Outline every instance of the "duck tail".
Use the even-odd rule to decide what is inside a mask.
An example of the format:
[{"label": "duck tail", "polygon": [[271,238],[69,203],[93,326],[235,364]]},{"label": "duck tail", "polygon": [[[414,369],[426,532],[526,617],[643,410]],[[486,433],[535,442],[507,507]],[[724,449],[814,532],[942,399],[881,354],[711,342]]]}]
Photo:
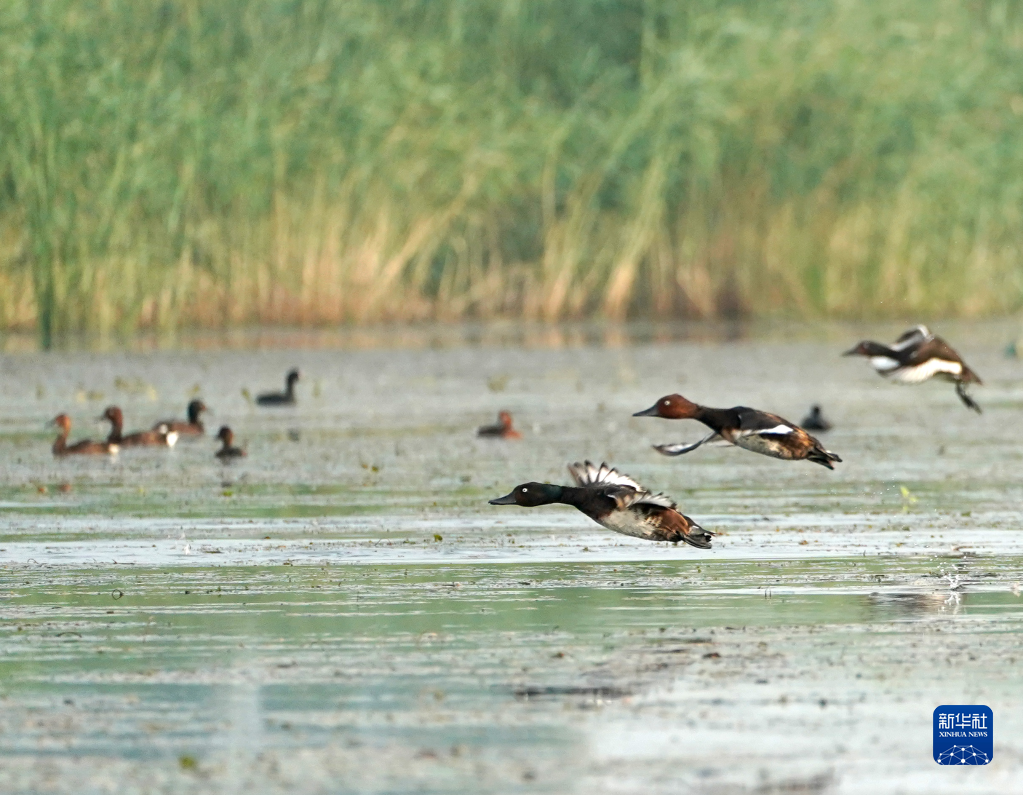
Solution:
[{"label": "duck tail", "polygon": [[807,460],[817,463],[831,470],[834,469],[833,462],[842,462],[842,459],[836,454],[823,448],[817,443],[807,456]]},{"label": "duck tail", "polygon": [[715,534],[711,531],[705,530],[689,517],[683,515],[689,524],[688,528],[680,533],[676,542],[681,541],[689,545],[699,549],[710,549],[712,545],[712,539]]},{"label": "duck tail", "polygon": [[966,384],[971,383],[975,383],[979,385],[983,385],[983,382],[977,374],[964,364],[962,364],[962,370],[957,381]]},{"label": "duck tail", "polygon": [[[982,413],[982,409],[972,398],[968,393],[966,387],[968,381],[964,379],[956,381],[956,392],[962,402],[970,409],[979,414]],[[977,377],[964,367],[964,375],[967,371],[976,378]],[[977,383],[980,383],[979,379],[975,379]]]}]

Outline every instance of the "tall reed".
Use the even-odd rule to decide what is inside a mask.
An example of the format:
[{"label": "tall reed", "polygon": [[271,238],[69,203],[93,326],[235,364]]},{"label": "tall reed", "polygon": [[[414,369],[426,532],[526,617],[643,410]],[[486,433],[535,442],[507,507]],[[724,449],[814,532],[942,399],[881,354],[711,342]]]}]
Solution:
[{"label": "tall reed", "polygon": [[68,332],[241,323],[325,323],[502,316],[554,320],[592,315],[710,317],[739,313],[846,316],[976,314],[1017,310],[1023,298],[1023,3],[914,0],[755,3],[724,0],[228,0],[13,0],[0,6],[0,327],[37,326],[44,344]]}]

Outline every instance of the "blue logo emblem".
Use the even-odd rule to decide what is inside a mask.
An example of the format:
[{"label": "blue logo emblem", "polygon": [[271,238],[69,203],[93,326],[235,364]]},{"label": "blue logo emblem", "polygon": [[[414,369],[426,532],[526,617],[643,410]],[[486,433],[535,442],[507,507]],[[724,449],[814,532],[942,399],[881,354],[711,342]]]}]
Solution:
[{"label": "blue logo emblem", "polygon": [[933,758],[940,765],[985,765],[991,762],[993,755],[993,712],[989,707],[982,705],[946,705],[935,708],[933,715]]}]

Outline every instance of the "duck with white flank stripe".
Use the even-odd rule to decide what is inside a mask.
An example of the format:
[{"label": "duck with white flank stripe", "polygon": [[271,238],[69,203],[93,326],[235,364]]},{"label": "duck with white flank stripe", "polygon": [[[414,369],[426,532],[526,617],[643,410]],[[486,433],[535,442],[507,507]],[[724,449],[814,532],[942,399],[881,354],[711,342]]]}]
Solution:
[{"label": "duck with white flank stripe", "polygon": [[109,406],[99,419],[111,422],[111,430],[107,439],[108,443],[119,447],[156,446],[171,448],[175,445],[179,435],[177,431],[173,431],[163,424],[155,430],[149,431],[139,431],[127,434],[123,434],[123,414],[120,408],[116,406]]},{"label": "duck with white flank stripe", "polygon": [[831,469],[834,462],[842,462],[839,456],[825,449],[817,439],[798,426],[776,415],[742,406],[725,409],[711,408],[695,404],[677,393],[661,398],[650,408],[632,415],[673,419],[696,419],[711,429],[712,433],[695,443],[655,445],[655,449],[665,455],[675,456],[690,452],[705,444],[731,444],[753,452],[785,460],[808,460]]},{"label": "duck with white flank stripe", "polygon": [[493,505],[515,505],[530,507],[552,504],[572,505],[604,527],[618,533],[642,539],[675,543],[682,542],[701,549],[710,549],[713,533],[703,529],[690,518],[679,512],[675,502],[663,494],[652,494],[633,479],[604,464],[598,467],[588,461],[569,465],[568,469],[577,485],[573,487],[532,482],[519,485],[506,496],[488,501]]},{"label": "duck with white flank stripe", "polygon": [[936,376],[955,383],[958,396],[967,407],[980,414],[981,409],[965,390],[970,383],[982,384],[981,379],[966,365],[958,354],[941,338],[932,334],[926,326],[919,325],[902,334],[890,347],[873,341],[863,341],[842,355],[847,356],[858,355],[868,357],[871,366],[881,375],[903,384],[917,384]]}]

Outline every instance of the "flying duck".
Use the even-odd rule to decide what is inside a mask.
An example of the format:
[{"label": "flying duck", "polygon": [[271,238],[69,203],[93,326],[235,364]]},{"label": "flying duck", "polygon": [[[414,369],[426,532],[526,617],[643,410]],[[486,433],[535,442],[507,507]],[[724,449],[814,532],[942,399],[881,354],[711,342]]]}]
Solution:
[{"label": "flying duck", "polygon": [[257,396],[256,403],[262,406],[284,406],[295,405],[296,401],[295,394],[295,383],[299,381],[300,375],[298,369],[291,369],[286,376],[286,388],[284,392],[278,392],[264,393]]},{"label": "flying duck", "polygon": [[157,423],[153,426],[153,430],[165,433],[175,432],[181,436],[197,436],[206,433],[200,415],[208,409],[201,400],[195,399],[190,402],[187,407],[187,421],[173,420],[165,420]]},{"label": "flying duck", "polygon": [[67,455],[80,454],[116,454],[119,449],[118,445],[107,442],[97,442],[87,439],[79,441],[71,445],[67,445],[67,438],[70,432],[71,420],[67,415],[62,413],[57,416],[47,424],[57,426],[59,434],[52,447],[53,455],[58,457]]},{"label": "flying duck", "polygon": [[710,408],[696,404],[677,394],[663,397],[647,410],[637,412],[633,416],[661,417],[667,419],[696,419],[712,430],[711,434],[694,443],[655,445],[655,449],[665,455],[675,456],[687,453],[707,443],[727,443],[761,454],[785,460],[808,460],[831,469],[834,462],[842,462],[839,456],[823,448],[819,441],[798,426],[776,415],[742,406],[725,409]]},{"label": "flying duck", "polygon": [[955,383],[956,393],[965,405],[979,414],[982,408],[967,394],[967,385],[971,383],[983,384],[981,379],[966,365],[958,354],[941,338],[931,333],[925,325],[918,325],[902,334],[892,345],[888,346],[872,341],[863,341],[842,355],[847,356],[858,355],[868,357],[871,366],[881,375],[903,384],[917,384],[936,376]]},{"label": "flying duck", "polygon": [[801,426],[804,430],[810,430],[814,431],[825,432],[832,429],[832,425],[824,416],[820,405],[814,404],[807,416],[802,419]]},{"label": "flying duck", "polygon": [[99,419],[111,422],[111,429],[106,442],[122,447],[141,446],[158,446],[173,447],[178,439],[178,433],[163,427],[150,431],[140,431],[127,434],[123,434],[123,414],[120,408],[115,406],[109,406]]},{"label": "flying duck", "polygon": [[521,439],[521,433],[514,429],[512,417],[508,411],[500,411],[498,415],[498,423],[493,425],[487,425],[479,427],[477,431],[477,436],[480,437],[510,439]]},{"label": "flying duck", "polygon": [[587,461],[571,464],[568,469],[577,486],[564,486],[531,482],[517,486],[506,496],[490,500],[491,505],[514,505],[533,507],[557,503],[573,506],[607,529],[629,536],[655,541],[682,542],[701,549],[710,549],[713,533],[702,528],[691,519],[678,511],[675,502],[663,494],[652,494],[633,479],[604,464],[598,467]]},{"label": "flying duck", "polygon": [[233,440],[234,436],[233,432],[228,426],[224,425],[220,429],[216,438],[222,442],[221,448],[214,455],[222,461],[226,461],[237,458],[246,456],[246,451],[233,445]]}]

